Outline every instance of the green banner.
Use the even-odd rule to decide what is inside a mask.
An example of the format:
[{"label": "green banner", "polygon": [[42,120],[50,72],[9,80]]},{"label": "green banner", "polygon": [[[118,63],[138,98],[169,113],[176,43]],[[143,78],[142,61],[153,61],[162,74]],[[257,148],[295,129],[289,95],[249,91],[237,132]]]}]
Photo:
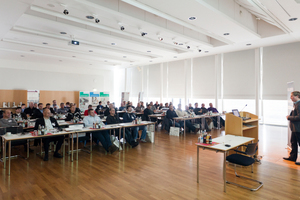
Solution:
[{"label": "green banner", "polygon": [[100,97],[109,97],[109,93],[101,92],[100,93]]},{"label": "green banner", "polygon": [[80,93],[80,97],[89,97],[90,96],[89,93],[81,92]]}]

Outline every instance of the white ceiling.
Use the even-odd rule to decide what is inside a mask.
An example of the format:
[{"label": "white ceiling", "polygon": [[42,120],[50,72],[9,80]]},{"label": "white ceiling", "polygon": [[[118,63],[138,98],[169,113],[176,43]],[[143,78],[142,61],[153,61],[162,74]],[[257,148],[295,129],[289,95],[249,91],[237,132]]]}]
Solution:
[{"label": "white ceiling", "polygon": [[[84,67],[89,67],[103,69],[114,69],[120,67],[129,67],[196,57],[246,49],[300,41],[300,4],[293,0],[145,0],[13,0],[0,0],[0,59],[14,60],[30,62],[44,63],[71,67],[75,64]],[[100,24],[86,18],[87,14],[100,19]],[[79,46],[70,45],[71,37],[80,42]],[[142,31],[148,33],[144,37],[140,36]],[[63,14],[64,9],[69,11],[68,15]],[[289,21],[290,18],[299,18],[295,21]],[[119,26],[124,26],[125,30],[121,31]],[[190,17],[196,17],[196,20],[189,20]],[[68,34],[59,34],[64,31]],[[162,42],[157,38],[163,38]]]}]

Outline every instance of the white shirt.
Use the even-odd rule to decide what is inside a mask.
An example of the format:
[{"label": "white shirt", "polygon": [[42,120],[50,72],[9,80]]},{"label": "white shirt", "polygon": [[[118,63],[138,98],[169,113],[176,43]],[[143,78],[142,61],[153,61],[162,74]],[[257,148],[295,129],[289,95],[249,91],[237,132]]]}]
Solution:
[{"label": "white shirt", "polygon": [[85,127],[92,127],[93,125],[93,123],[100,123],[102,122],[99,116],[96,115],[93,117],[89,115],[85,117],[84,116],[83,122],[85,125]]},{"label": "white shirt", "polygon": [[180,117],[188,116],[188,113],[185,111],[183,111],[178,109],[175,111],[179,118]]},{"label": "white shirt", "polygon": [[49,119],[45,119],[44,117],[45,124],[45,128],[49,130],[52,129],[53,129],[53,128],[50,118]]}]

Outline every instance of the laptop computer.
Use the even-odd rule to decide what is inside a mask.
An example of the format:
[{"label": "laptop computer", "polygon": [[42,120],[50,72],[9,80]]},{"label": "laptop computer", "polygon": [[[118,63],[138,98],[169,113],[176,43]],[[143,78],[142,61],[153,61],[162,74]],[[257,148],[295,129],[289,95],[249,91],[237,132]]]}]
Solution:
[{"label": "laptop computer", "polygon": [[234,115],[238,117],[242,118],[243,122],[244,121],[252,118],[248,117],[241,117],[239,112],[238,109],[232,109],[233,116]]}]

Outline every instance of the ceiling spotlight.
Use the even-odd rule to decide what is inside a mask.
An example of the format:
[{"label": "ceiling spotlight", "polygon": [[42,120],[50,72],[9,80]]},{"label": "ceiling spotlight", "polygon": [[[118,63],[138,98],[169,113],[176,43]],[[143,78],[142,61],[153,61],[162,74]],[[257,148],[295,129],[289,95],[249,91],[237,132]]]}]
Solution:
[{"label": "ceiling spotlight", "polygon": [[89,15],[85,17],[88,19],[94,19],[94,16]]},{"label": "ceiling spotlight", "polygon": [[296,21],[298,19],[296,18],[290,18],[289,21]]},{"label": "ceiling spotlight", "polygon": [[203,50],[199,49],[198,48],[198,52],[201,52]]},{"label": "ceiling spotlight", "polygon": [[65,32],[60,32],[60,34],[68,34]]},{"label": "ceiling spotlight", "polygon": [[249,43],[250,44],[245,44],[248,46],[252,45]]},{"label": "ceiling spotlight", "polygon": [[187,49],[190,49],[190,46],[186,46]]},{"label": "ceiling spotlight", "polygon": [[125,30],[125,27],[124,26],[120,26],[120,30],[123,31]]},{"label": "ceiling spotlight", "polygon": [[144,36],[148,34],[145,32],[141,32],[141,36],[145,37]]},{"label": "ceiling spotlight", "polygon": [[95,23],[99,23],[100,21],[97,17],[95,20]]},{"label": "ceiling spotlight", "polygon": [[63,12],[63,14],[68,15],[69,13],[69,12],[66,8]]},{"label": "ceiling spotlight", "polygon": [[205,51],[205,53],[209,53],[209,51]]},{"label": "ceiling spotlight", "polygon": [[193,16],[188,18],[190,19],[188,20],[195,20],[197,18]]},{"label": "ceiling spotlight", "polygon": [[183,43],[179,43],[178,45],[183,45]]},{"label": "ceiling spotlight", "polygon": [[224,33],[224,36],[228,36],[230,34],[228,33]]},{"label": "ceiling spotlight", "polygon": [[47,45],[49,43],[43,42],[44,45]]},{"label": "ceiling spotlight", "polygon": [[93,50],[89,50],[89,52],[93,52]]},{"label": "ceiling spotlight", "polygon": [[178,43],[176,42],[172,42],[176,45],[178,45]]},{"label": "ceiling spotlight", "polygon": [[158,37],[159,41],[163,41],[163,38],[162,37]]}]

